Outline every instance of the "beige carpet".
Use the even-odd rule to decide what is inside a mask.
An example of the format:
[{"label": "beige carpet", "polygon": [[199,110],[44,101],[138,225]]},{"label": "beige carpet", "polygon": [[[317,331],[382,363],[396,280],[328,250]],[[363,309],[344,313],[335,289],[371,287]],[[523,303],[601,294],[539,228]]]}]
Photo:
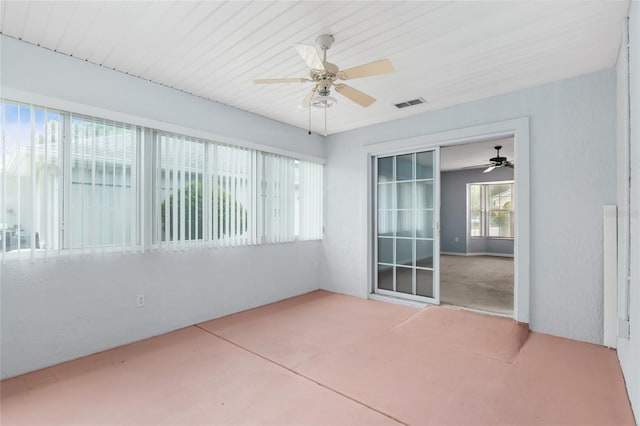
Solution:
[{"label": "beige carpet", "polygon": [[441,302],[453,305],[491,312],[512,315],[513,311],[514,267],[513,258],[488,256],[463,256],[441,255],[440,262],[440,280]]}]

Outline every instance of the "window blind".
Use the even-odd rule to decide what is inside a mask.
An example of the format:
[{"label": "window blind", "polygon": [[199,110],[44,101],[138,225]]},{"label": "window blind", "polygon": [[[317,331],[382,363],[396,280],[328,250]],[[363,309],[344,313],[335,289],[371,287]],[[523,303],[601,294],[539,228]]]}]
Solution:
[{"label": "window blind", "polygon": [[187,138],[175,135],[159,133],[156,137],[157,168],[156,177],[156,203],[155,207],[156,229],[156,241],[160,244],[170,244],[175,248],[187,241],[202,241],[204,237],[208,211],[205,207],[203,197],[205,182],[205,142],[200,140]]},{"label": "window blind", "polygon": [[322,238],[323,165],[240,147],[219,144],[209,141],[191,139],[178,135],[156,132],[156,182],[155,209],[156,235],[154,241],[161,247],[179,249],[200,241],[208,246],[219,246],[223,247],[288,242],[298,239],[307,240]]},{"label": "window blind", "polygon": [[268,243],[277,243],[295,241],[295,185],[294,176],[295,159],[276,155],[263,153],[262,194],[264,205],[264,225],[262,234],[263,242]]},{"label": "window blind", "polygon": [[68,207],[65,212],[63,233],[66,248],[76,249],[93,252],[97,249],[114,248],[124,251],[137,251],[139,244],[138,236],[140,203],[139,192],[138,161],[140,145],[137,141],[141,135],[135,126],[71,114],[69,118],[71,142],[69,148],[69,161],[65,171],[65,178]]},{"label": "window blind", "polygon": [[57,252],[61,248],[60,221],[62,198],[61,184],[62,180],[62,139],[61,135],[62,119],[60,112],[23,104],[3,101],[1,107],[2,164],[0,173],[2,177],[0,223],[0,235],[3,260],[9,255],[16,258],[33,258],[37,255],[47,256]]},{"label": "window blind", "polygon": [[225,246],[251,245],[257,243],[256,208],[256,189],[255,174],[258,153],[253,150],[236,147],[212,144],[215,167],[211,175],[212,182],[215,219],[214,218],[215,231],[212,235],[212,239],[217,239],[220,245]]},{"label": "window blind", "polygon": [[[3,258],[30,258],[80,252],[120,251],[131,252],[145,250],[145,220],[152,221],[150,241],[157,247],[180,249],[200,244],[226,247],[322,238],[323,165],[256,150],[142,128],[132,125],[10,101],[1,100],[0,127],[2,146],[0,197],[0,248]],[[153,134],[151,164],[145,164],[144,136]],[[144,198],[146,179],[152,196]],[[145,199],[152,199],[149,210],[145,210]]]},{"label": "window blind", "polygon": [[299,161],[299,186],[298,190],[299,206],[299,228],[298,235],[300,240],[308,240],[321,239],[323,235],[323,200],[324,196],[323,183],[323,165],[306,161]]}]

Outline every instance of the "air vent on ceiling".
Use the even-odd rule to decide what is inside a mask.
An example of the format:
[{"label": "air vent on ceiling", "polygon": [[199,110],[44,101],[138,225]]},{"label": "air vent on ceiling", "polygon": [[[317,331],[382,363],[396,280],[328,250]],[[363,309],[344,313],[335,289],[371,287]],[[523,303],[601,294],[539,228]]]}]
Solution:
[{"label": "air vent on ceiling", "polygon": [[395,104],[396,107],[400,109],[412,106],[421,104],[427,102],[421,97],[416,99],[415,99]]}]

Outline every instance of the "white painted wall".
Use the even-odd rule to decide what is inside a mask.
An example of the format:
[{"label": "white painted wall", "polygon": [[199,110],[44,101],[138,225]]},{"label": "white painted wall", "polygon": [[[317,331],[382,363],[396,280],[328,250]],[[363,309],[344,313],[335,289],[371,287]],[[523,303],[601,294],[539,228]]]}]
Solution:
[{"label": "white painted wall", "polygon": [[[84,257],[32,263],[25,261],[4,264],[2,270],[1,333],[2,378],[9,377],[160,334],[207,320],[259,306],[318,289],[320,241],[235,248],[206,249],[180,252],[158,252],[139,255],[107,255],[103,257]],[[136,307],[137,294],[145,294],[145,307]]]},{"label": "white painted wall", "polygon": [[[364,145],[441,132],[526,116],[530,117],[531,270],[530,325],[533,330],[601,344],[603,337],[603,292],[602,205],[616,203],[616,171],[616,82],[615,70],[603,71],[421,115],[329,136],[327,140],[327,208],[323,288],[366,298],[368,292],[367,271],[367,230],[361,224],[367,220],[367,160]],[[551,154],[556,159],[549,163]]]},{"label": "white painted wall", "polygon": [[[45,262],[10,261],[0,266],[1,377],[6,378],[210,319],[308,292],[319,287],[319,260],[322,254],[322,243],[316,241],[275,245],[211,250],[207,249],[134,255],[85,256],[72,259],[62,258]],[[82,113],[206,137],[219,134],[221,142],[239,142],[248,146],[310,158],[324,158],[323,138],[317,135],[308,136],[305,131],[223,105],[208,101],[133,77],[0,36],[0,95]],[[147,302],[143,308],[136,308],[136,294],[144,294]]]},{"label": "white painted wall", "polygon": [[[630,331],[629,339],[618,337],[617,349],[622,369],[624,373],[629,397],[636,417],[636,421],[640,421],[640,192],[637,188],[640,184],[640,4],[632,1],[629,18],[629,27],[630,61],[628,73],[631,77],[627,88],[626,54],[624,44],[621,50],[617,66],[618,74],[618,175],[619,247],[618,292],[621,300],[618,307],[619,315],[626,310],[624,305],[628,306]],[[629,237],[631,241],[631,249],[629,260],[631,278],[628,296],[626,291],[627,265],[624,254]],[[625,172],[631,163],[631,185],[630,198],[631,208],[628,210],[628,195],[626,181],[629,175]],[[628,147],[626,130],[628,121],[630,121],[630,153]],[[630,120],[626,119],[628,114],[627,105],[630,109]]]}]

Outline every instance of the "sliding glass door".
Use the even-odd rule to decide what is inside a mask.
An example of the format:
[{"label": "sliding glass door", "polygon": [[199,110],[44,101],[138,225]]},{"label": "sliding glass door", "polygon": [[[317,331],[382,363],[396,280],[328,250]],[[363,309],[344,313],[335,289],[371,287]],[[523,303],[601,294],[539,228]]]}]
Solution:
[{"label": "sliding glass door", "polygon": [[439,173],[438,148],[430,150],[389,156],[378,156],[374,161],[375,177],[375,201],[376,205],[374,262],[376,269],[374,291],[380,294],[434,303],[439,303],[438,267],[439,253],[438,229],[439,217],[438,201],[439,189]]}]

